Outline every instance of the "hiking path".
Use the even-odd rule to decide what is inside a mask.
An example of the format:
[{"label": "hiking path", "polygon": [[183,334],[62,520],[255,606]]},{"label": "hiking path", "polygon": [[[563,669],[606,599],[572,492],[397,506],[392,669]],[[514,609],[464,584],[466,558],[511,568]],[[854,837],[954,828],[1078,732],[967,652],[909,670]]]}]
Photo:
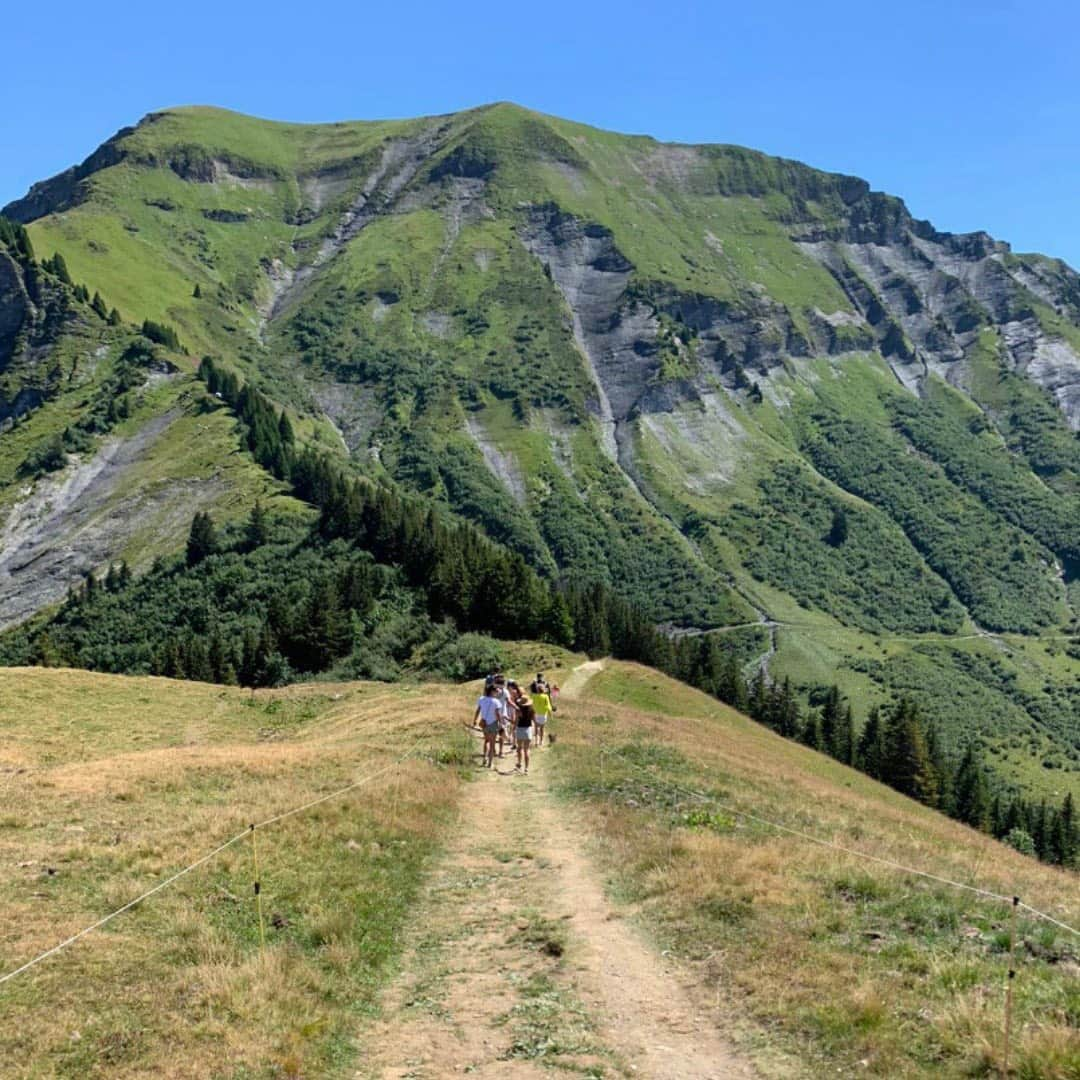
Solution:
[{"label": "hiking path", "polygon": [[[466,1074],[481,1077],[549,1077],[551,1066],[587,1076],[647,1077],[656,1080],[747,1080],[758,1074],[722,1038],[714,1009],[691,994],[676,964],[658,953],[618,913],[605,896],[601,876],[589,857],[590,836],[575,807],[558,799],[551,787],[557,755],[546,747],[533,752],[529,776],[516,774],[509,754],[469,785],[454,836],[424,889],[407,932],[402,970],[383,998],[382,1015],[367,1034],[357,1077],[384,1080],[424,1080]],[[564,683],[560,710],[551,727],[573,720],[574,701],[603,663],[591,662],[578,667]]]}]

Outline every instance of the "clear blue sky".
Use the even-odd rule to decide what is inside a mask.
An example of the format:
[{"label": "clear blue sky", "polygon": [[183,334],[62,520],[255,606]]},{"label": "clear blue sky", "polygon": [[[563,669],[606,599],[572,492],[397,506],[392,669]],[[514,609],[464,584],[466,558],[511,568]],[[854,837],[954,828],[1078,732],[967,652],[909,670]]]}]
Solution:
[{"label": "clear blue sky", "polygon": [[1080,9],[1062,0],[943,0],[888,4],[835,0],[738,3],[548,1],[544,4],[275,2],[185,0],[177,4],[56,1],[48,6],[8,4],[4,17],[4,106],[0,129],[0,205],[22,194],[30,184],[80,160],[118,128],[157,108],[179,104],[215,104],[275,119],[321,121],[428,114],[502,99],[612,129],[676,140],[738,143],[866,178],[873,186],[903,196],[914,213],[952,231],[985,229],[1019,249],[1044,251],[1080,266],[1080,216],[1077,212]]}]

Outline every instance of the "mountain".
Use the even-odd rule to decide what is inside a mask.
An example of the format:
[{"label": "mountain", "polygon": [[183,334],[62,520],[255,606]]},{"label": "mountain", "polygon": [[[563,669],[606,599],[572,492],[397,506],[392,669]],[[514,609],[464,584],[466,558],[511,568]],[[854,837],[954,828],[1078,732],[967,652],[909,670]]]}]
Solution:
[{"label": "mountain", "polygon": [[[0,617],[9,624],[59,599],[82,571],[125,556],[138,573],[181,544],[196,509],[239,519],[258,497],[302,515],[286,488],[251,460],[233,414],[209,401],[194,367],[207,354],[288,413],[299,440],[373,483],[420,496],[522,555],[540,575],[603,581],[677,634],[720,633],[752,670],[790,677],[805,702],[836,681],[862,718],[872,704],[908,693],[938,722],[953,752],[975,737],[1003,778],[1050,797],[1080,790],[1080,706],[1074,637],[1080,540],[1080,277],[1060,261],[1015,253],[986,234],[943,234],[864,182],[736,147],[664,145],[497,104],[449,116],[309,126],[273,123],[210,108],[166,109],[117,134],[84,162],[5,207],[43,263],[57,252],[81,299],[46,270],[47,293],[35,297],[11,240],[0,263],[1,510]],[[50,314],[48,288],[63,295],[64,312]],[[109,402],[120,397],[128,415],[109,419]]]}]

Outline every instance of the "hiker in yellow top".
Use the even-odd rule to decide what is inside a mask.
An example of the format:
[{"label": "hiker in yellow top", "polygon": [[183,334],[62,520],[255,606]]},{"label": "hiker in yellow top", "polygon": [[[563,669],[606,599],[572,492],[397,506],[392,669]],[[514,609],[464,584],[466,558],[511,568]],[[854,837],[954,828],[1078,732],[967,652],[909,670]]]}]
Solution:
[{"label": "hiker in yellow top", "polygon": [[539,747],[543,745],[546,723],[553,709],[550,694],[545,690],[532,693],[532,703],[535,714],[536,746]]}]

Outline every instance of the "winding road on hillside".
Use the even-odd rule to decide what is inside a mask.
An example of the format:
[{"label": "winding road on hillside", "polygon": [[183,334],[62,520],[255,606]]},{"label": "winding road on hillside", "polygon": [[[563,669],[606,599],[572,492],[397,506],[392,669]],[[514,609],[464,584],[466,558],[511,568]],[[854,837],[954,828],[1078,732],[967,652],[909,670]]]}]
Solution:
[{"label": "winding road on hillside", "polygon": [[[463,1074],[481,1077],[543,1077],[552,1064],[588,1076],[619,1075],[669,1080],[744,1079],[758,1074],[722,1040],[712,1009],[692,997],[677,967],[645,942],[615,911],[605,896],[600,875],[588,856],[589,834],[572,806],[556,799],[550,781],[556,758],[548,749],[535,750],[529,776],[515,775],[511,757],[496,761],[498,768],[480,775],[468,793],[454,839],[430,879],[408,932],[403,969],[383,999],[383,1017],[368,1035],[360,1078],[425,1080]],[[564,683],[562,701],[570,703],[554,724],[573,716],[572,702],[603,663],[591,662],[578,667]]]}]

